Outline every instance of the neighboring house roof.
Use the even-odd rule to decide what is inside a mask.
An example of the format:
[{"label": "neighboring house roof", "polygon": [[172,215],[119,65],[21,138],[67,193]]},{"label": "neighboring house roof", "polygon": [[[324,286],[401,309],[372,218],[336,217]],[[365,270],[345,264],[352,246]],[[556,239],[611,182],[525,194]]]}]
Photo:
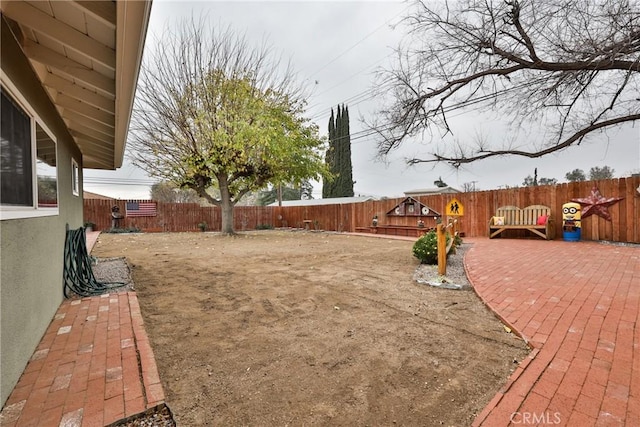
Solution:
[{"label": "neighboring house roof", "polygon": [[83,168],[114,169],[122,165],[126,140],[151,8],[151,1],[60,1],[50,0],[37,2],[15,1],[2,2],[2,15],[8,21],[24,52],[83,154]]},{"label": "neighboring house roof", "polygon": [[420,189],[410,190],[404,192],[405,196],[412,196],[429,195],[442,194],[457,193],[461,193],[461,191],[456,189],[452,187],[446,186],[448,187],[440,187]]},{"label": "neighboring house roof", "polygon": [[83,199],[90,199],[109,200],[115,200],[114,198],[107,196],[102,195],[95,193],[89,192],[85,190],[83,192]]},{"label": "neighboring house roof", "polygon": [[[366,196],[359,197],[352,197],[332,198],[320,199],[298,200],[294,200],[282,201],[282,206],[312,206],[323,205],[342,204],[359,203],[368,201],[376,199],[374,197]],[[279,206],[277,201],[267,206]]]}]

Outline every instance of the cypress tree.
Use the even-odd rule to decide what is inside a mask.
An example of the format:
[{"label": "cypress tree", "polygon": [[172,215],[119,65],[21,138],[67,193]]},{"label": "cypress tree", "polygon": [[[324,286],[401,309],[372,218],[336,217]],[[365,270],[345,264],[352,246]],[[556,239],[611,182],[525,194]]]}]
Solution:
[{"label": "cypress tree", "polygon": [[343,129],[341,142],[342,148],[342,157],[341,173],[342,181],[342,197],[352,197],[354,196],[352,167],[349,117],[348,108],[347,106],[343,106],[342,119],[342,123]]},{"label": "cypress tree", "polygon": [[[332,174],[336,174],[335,167],[335,157],[336,149],[335,145],[336,133],[336,125],[333,108],[331,110],[331,114],[328,126],[328,131],[329,145],[325,157],[325,161],[328,166],[329,170]],[[334,193],[336,181],[334,177],[332,181],[324,180],[323,184],[322,195],[323,198],[329,198],[334,197]]]},{"label": "cypress tree", "polygon": [[330,171],[334,176],[333,182],[323,182],[323,198],[342,197],[350,197],[354,195],[353,186],[349,121],[348,108],[344,105],[342,106],[338,105],[335,116],[332,108],[328,127],[329,137],[329,147],[327,151],[325,159]]}]

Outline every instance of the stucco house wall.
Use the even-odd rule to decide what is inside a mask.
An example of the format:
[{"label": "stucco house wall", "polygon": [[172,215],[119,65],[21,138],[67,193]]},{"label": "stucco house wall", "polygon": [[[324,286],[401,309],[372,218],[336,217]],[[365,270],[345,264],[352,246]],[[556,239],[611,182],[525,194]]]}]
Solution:
[{"label": "stucco house wall", "polygon": [[[0,61],[3,111],[2,167],[2,201],[0,208],[0,407],[5,403],[64,298],[63,288],[64,245],[67,227],[74,230],[83,225],[82,169],[89,168],[113,170],[121,166],[152,1],[98,1],[90,2],[45,0],[40,2],[14,1],[1,3]],[[36,175],[55,175],[57,182],[57,204],[53,200],[52,179],[36,179]],[[35,201],[37,191],[46,197]],[[35,164],[35,155],[43,162]],[[33,201],[30,195],[30,184],[34,194]],[[33,185],[25,177],[33,177]]]},{"label": "stucco house wall", "polygon": [[72,193],[72,157],[82,169],[82,158],[80,152],[55,108],[39,82],[30,64],[21,51],[3,19],[1,38],[1,62],[5,80],[9,79],[57,139],[58,215],[4,220],[0,223],[0,253],[1,257],[0,298],[0,347],[2,354],[0,361],[0,402],[4,404],[61,302],[63,298],[62,280],[65,227],[77,228],[82,225],[82,197]]}]

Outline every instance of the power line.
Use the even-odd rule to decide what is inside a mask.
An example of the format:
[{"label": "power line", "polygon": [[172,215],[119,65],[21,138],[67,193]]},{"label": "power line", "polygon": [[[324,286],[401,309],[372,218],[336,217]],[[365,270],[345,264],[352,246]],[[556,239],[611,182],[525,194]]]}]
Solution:
[{"label": "power line", "polygon": [[[542,82],[547,79],[541,78],[518,85],[475,98],[469,99],[443,108],[443,114],[449,113],[474,105],[479,104],[503,95],[515,90],[521,89],[529,85]],[[351,141],[367,137],[393,128],[392,123],[388,123],[377,129],[368,129],[354,133],[352,136]],[[457,115],[450,116],[450,118],[456,117],[482,108],[482,105],[480,105],[472,110],[464,111]]]},{"label": "power line", "polygon": [[131,178],[132,179],[124,178],[113,178],[91,177],[85,177],[83,180],[84,184],[97,185],[142,185],[147,186],[152,185],[157,183],[157,181],[148,180]]},{"label": "power line", "polygon": [[391,21],[411,7],[413,5],[409,5],[386,21],[381,25],[368,34],[357,42],[345,50],[312,74],[311,73],[311,77],[317,76],[316,75],[325,69],[363,42],[368,38],[384,27],[388,25]]}]

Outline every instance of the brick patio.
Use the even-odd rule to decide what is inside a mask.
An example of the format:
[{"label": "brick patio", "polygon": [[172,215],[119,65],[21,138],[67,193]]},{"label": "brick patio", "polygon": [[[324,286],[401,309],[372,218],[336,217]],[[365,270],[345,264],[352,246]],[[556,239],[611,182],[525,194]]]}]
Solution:
[{"label": "brick patio", "polygon": [[137,298],[134,292],[124,292],[74,300],[64,300],[13,391],[2,410],[1,420],[2,426],[26,427],[31,426],[103,426],[153,407],[164,401],[164,394],[151,348],[144,329]]},{"label": "brick patio", "polygon": [[478,294],[489,307],[529,343],[534,350],[519,366],[509,380],[474,422],[474,426],[543,425],[581,426],[640,426],[640,247],[613,245],[594,242],[574,242],[515,239],[467,239],[475,244],[464,257],[468,276]]},{"label": "brick patio", "polygon": [[[464,258],[467,274],[476,292],[491,310],[531,345],[532,351],[521,363],[498,393],[476,418],[473,425],[490,427],[532,425],[588,426],[640,426],[640,246],[611,245],[594,242],[573,242],[518,239],[490,239],[464,239],[473,245]],[[150,345],[145,333],[136,294],[128,292],[63,302],[2,411],[2,426],[102,426],[163,403],[164,395]],[[91,248],[99,232],[86,237]],[[416,239],[396,236],[374,236],[384,238]]]}]

